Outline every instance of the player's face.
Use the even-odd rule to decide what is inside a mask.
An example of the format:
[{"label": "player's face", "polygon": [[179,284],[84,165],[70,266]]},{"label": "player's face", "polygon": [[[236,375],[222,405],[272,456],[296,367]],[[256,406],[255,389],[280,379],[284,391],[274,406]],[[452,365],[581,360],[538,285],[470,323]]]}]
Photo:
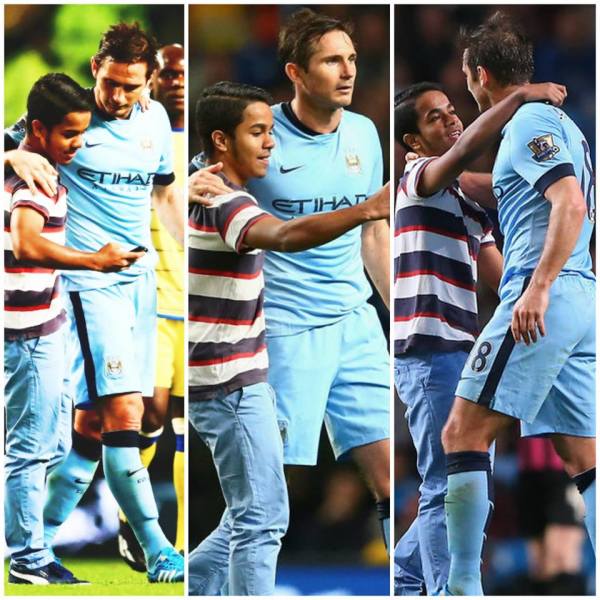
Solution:
[{"label": "player's face", "polygon": [[52,129],[48,130],[42,126],[39,130],[42,135],[41,141],[45,154],[53,161],[59,164],[67,164],[72,161],[76,153],[83,146],[83,134],[90,124],[91,114],[88,110],[81,112],[73,112],[66,114],[61,123],[55,125]]},{"label": "player's face", "polygon": [[476,73],[473,73],[467,63],[467,50],[464,51],[463,58],[462,70],[466,78],[467,88],[477,103],[480,112],[483,112],[490,107],[489,99],[482,86]]},{"label": "player's face", "polygon": [[440,156],[453,146],[460,136],[463,130],[463,125],[448,97],[442,92],[435,90],[424,92],[415,102],[415,109],[418,116],[417,123],[419,134],[415,136],[421,148],[419,152],[426,156]]},{"label": "player's face", "polygon": [[183,113],[185,106],[185,88],[184,51],[182,47],[177,45],[172,45],[161,49],[159,52],[159,68],[153,73],[152,83],[153,97],[165,107],[169,115],[178,114]]},{"label": "player's face", "polygon": [[92,58],[92,72],[96,82],[94,90],[95,99],[98,106],[102,111],[115,118],[120,119],[128,118],[134,105],[139,101],[146,87],[147,81],[147,62],[125,63],[116,62],[109,58],[105,58],[99,65]]},{"label": "player's face", "polygon": [[315,51],[310,58],[307,70],[299,69],[301,90],[310,98],[312,102],[332,110],[347,106],[351,103],[356,75],[356,52],[352,41],[348,35],[341,31],[332,31],[323,35],[316,45]]},{"label": "player's face", "polygon": [[270,154],[275,144],[273,136],[273,118],[271,108],[265,102],[253,102],[245,108],[242,122],[236,127],[234,137],[230,139],[231,151],[227,159],[233,169],[238,175],[241,181],[245,182],[250,178],[266,176]]}]

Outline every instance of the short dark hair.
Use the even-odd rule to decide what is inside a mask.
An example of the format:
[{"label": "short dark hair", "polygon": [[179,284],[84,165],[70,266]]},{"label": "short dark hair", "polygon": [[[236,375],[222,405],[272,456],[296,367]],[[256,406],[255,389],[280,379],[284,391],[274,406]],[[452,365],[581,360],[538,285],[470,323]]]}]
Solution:
[{"label": "short dark hair", "polygon": [[521,85],[529,82],[534,71],[533,52],[533,45],[521,29],[504,13],[497,11],[481,25],[472,30],[462,29],[460,35],[460,46],[465,53],[466,65],[474,76],[478,65],[487,68],[501,86],[514,85]]},{"label": "short dark hair", "polygon": [[147,65],[147,77],[149,78],[152,73],[158,66],[157,55],[158,45],[154,37],[142,31],[138,23],[128,24],[122,22],[112,26],[103,34],[97,51],[93,58],[99,66],[105,58],[110,58],[116,62],[130,64],[144,61]]},{"label": "short dark hair", "polygon": [[197,131],[204,151],[208,157],[212,157],[215,150],[211,136],[214,131],[220,130],[233,137],[236,127],[243,121],[243,112],[248,105],[254,102],[263,102],[269,105],[273,102],[271,95],[264,89],[247,84],[222,81],[208,87],[203,90],[197,103],[195,112]]},{"label": "short dark hair", "polygon": [[290,62],[298,65],[306,71],[311,57],[316,52],[316,45],[324,34],[333,31],[341,31],[350,37],[354,45],[356,45],[353,36],[353,25],[349,22],[345,22],[333,17],[317,13],[308,8],[304,8],[294,13],[283,27],[279,35],[278,50],[280,58],[284,64]]},{"label": "short dark hair", "polygon": [[71,78],[63,73],[51,73],[43,76],[35,82],[28,95],[26,123],[28,133],[32,133],[32,126],[33,120],[39,120],[48,130],[61,123],[67,114],[73,112],[92,112],[94,105],[90,91],[83,88]]},{"label": "short dark hair", "polygon": [[404,142],[403,138],[405,134],[411,133],[415,134],[420,132],[417,125],[418,117],[415,106],[418,99],[421,95],[429,91],[438,91],[445,93],[443,89],[439,84],[431,82],[422,82],[412,85],[396,94],[394,105],[394,124],[395,140],[403,146],[408,151],[412,151],[412,148]]}]

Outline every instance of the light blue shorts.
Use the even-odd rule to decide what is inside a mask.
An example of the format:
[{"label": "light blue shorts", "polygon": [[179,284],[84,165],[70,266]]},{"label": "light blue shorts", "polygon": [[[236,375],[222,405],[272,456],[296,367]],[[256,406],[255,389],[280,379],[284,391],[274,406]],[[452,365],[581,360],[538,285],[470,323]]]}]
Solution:
[{"label": "light blue shorts", "polygon": [[85,409],[94,408],[97,400],[105,396],[135,392],[141,392],[143,396],[153,396],[155,361],[156,315],[156,288],[154,272],[148,272],[131,283],[119,283],[105,288],[70,292],[68,306],[71,333],[74,343],[73,383],[77,408]]},{"label": "light blue shorts", "polygon": [[595,282],[577,274],[564,274],[551,285],[549,306],[544,317],[547,335],[527,347],[523,341],[515,344],[510,328],[514,304],[525,288],[526,280],[522,277],[511,280],[502,291],[501,301],[492,318],[483,330],[467,361],[456,391],[456,395],[522,421],[522,436],[556,433],[587,437],[595,437]]},{"label": "light blue shorts", "polygon": [[320,434],[324,420],[336,459],[355,447],[389,438],[389,406],[390,402],[389,357],[386,341],[374,308],[367,303],[334,324],[311,329],[294,335],[267,338],[269,359],[269,382],[276,391],[278,419],[284,443],[284,463],[289,464],[316,465]]}]

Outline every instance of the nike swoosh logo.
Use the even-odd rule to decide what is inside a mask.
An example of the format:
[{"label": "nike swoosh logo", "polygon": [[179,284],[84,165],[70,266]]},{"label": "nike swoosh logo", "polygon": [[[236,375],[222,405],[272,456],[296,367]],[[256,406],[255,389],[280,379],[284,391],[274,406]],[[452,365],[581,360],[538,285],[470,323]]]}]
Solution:
[{"label": "nike swoosh logo", "polygon": [[299,166],[298,166],[290,168],[287,169],[282,166],[280,168],[280,173],[282,174],[286,174],[301,168],[305,165],[301,165]]},{"label": "nike swoosh logo", "polygon": [[75,479],[75,483],[79,484],[83,484],[88,485],[92,482],[89,480],[84,480],[77,478]]},{"label": "nike swoosh logo", "polygon": [[127,472],[127,476],[130,477],[134,475],[134,474],[139,472],[145,469],[146,468],[142,466],[142,467],[136,470],[132,471],[131,470]]},{"label": "nike swoosh logo", "polygon": [[86,141],[85,143],[85,147],[87,148],[91,148],[102,144],[102,142],[94,143],[90,143]]}]

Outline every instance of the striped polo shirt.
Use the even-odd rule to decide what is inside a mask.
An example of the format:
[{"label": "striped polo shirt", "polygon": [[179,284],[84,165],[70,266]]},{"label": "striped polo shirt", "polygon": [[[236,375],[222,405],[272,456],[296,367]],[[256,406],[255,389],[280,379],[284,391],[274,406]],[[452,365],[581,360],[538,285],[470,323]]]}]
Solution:
[{"label": "striped polo shirt", "polygon": [[263,261],[264,253],[259,250],[242,250],[245,233],[257,221],[269,215],[259,208],[255,199],[239,187],[234,192],[214,198],[211,206],[194,205],[190,212],[189,225],[189,388],[191,401],[205,400],[230,393],[242,387],[266,381],[268,362],[265,338]]},{"label": "striped polo shirt", "polygon": [[463,195],[456,182],[429,197],[420,197],[417,192],[417,184],[426,165],[436,158],[420,158],[409,163],[399,184],[396,203],[394,256],[395,268],[394,338],[396,355],[414,351],[441,351],[470,350],[478,333],[476,285],[477,281],[477,257],[482,246],[495,243],[492,233],[492,223],[483,208]]},{"label": "striped polo shirt", "polygon": [[66,319],[59,287],[58,272],[53,269],[36,266],[24,261],[16,259],[12,251],[12,243],[10,225],[12,211],[20,206],[30,208],[41,214],[45,220],[41,236],[60,245],[65,245],[66,197],[66,188],[59,184],[56,196],[49,197],[39,190],[33,195],[22,180],[13,173],[5,177],[4,188],[4,335],[6,340],[14,340],[21,337],[32,338],[48,335],[57,331]]}]

